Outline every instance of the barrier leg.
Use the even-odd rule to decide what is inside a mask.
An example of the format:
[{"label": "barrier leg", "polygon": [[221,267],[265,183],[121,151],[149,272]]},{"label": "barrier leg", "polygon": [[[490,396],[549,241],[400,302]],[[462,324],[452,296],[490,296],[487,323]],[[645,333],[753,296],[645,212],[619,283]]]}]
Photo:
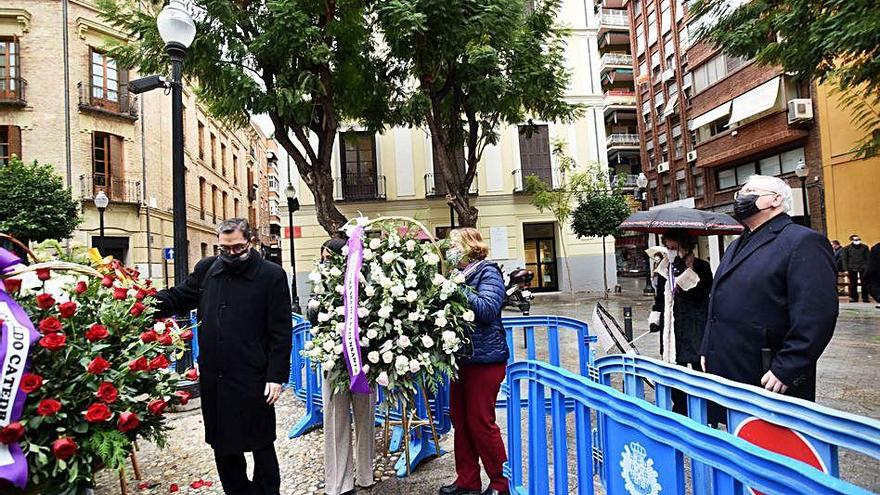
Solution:
[{"label": "barrier leg", "polygon": [[317,371],[312,368],[310,360],[306,360],[305,364],[307,372],[305,405],[306,411],[305,415],[297,422],[287,436],[291,439],[296,438],[305,434],[323,424],[323,414],[322,407],[317,406],[320,399],[320,391],[318,388]]}]

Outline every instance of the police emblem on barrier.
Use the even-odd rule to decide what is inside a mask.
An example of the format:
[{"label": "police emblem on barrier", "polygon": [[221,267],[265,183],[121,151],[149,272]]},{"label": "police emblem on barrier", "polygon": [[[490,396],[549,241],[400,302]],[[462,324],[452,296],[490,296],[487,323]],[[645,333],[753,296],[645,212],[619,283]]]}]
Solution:
[{"label": "police emblem on barrier", "polygon": [[624,449],[621,455],[620,468],[621,466],[621,475],[625,483],[625,489],[629,495],[659,495],[662,488],[658,481],[659,473],[653,468],[654,462],[652,459],[647,457],[646,449],[639,442],[631,442],[627,445],[624,445]]}]

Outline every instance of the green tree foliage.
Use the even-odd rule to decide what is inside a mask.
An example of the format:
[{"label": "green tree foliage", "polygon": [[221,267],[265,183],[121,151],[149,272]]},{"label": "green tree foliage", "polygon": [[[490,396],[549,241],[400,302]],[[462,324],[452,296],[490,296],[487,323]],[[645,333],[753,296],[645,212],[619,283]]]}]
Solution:
[{"label": "green tree foliage", "polygon": [[747,2],[724,0],[697,0],[692,11],[701,26],[697,34],[732,55],[756,59],[757,64],[778,65],[802,80],[816,80],[821,83],[829,82],[840,92],[841,102],[852,114],[852,123],[865,132],[866,136],[855,151],[861,156],[872,155],[880,151],[880,6],[876,0],[754,0]]},{"label": "green tree foliage", "polygon": [[[190,2],[198,32],[184,62],[184,76],[198,85],[198,95],[213,115],[230,123],[245,124],[250,114],[268,114],[275,127],[274,137],[291,157],[303,180],[315,196],[318,221],[328,233],[336,232],[347,220],[334,204],[331,159],[340,123],[356,121],[373,130],[379,129],[385,121],[393,87],[389,82],[366,16],[370,0],[339,0],[332,2],[317,0],[195,0]],[[156,16],[164,1],[150,0],[142,11],[133,0],[100,0],[104,18],[140,41],[115,48],[111,51],[122,66],[137,67],[142,74],[168,73],[169,62],[156,26]]]},{"label": "green tree foliage", "polygon": [[69,238],[80,221],[78,203],[72,198],[70,190],[64,186],[62,178],[56,174],[53,165],[36,163],[26,164],[14,156],[8,165],[0,168],[0,232],[9,234],[23,242]]},{"label": "green tree foliage", "polygon": [[[443,180],[449,192],[448,200],[457,212],[462,226],[476,226],[477,210],[470,205],[467,193],[477,172],[477,166],[487,145],[498,143],[500,126],[507,124],[518,124],[533,118],[548,120],[567,120],[575,117],[581,109],[566,102],[564,98],[569,79],[564,58],[566,31],[557,24],[560,0],[545,0],[528,10],[525,0],[384,0],[375,5],[376,19],[388,48],[389,64],[398,69],[397,80],[410,82],[401,86],[403,92],[400,104],[396,105],[401,123],[427,127],[431,134],[436,180]],[[463,150],[465,154],[464,165],[460,158]]]}]

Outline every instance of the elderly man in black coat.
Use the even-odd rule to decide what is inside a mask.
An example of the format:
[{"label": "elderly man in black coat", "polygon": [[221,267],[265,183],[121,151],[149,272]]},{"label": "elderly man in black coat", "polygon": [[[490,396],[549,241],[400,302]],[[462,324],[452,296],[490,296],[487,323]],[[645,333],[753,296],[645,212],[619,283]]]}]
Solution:
[{"label": "elderly man in black coat", "polygon": [[[217,469],[225,493],[232,495],[276,495],[280,493],[280,475],[274,444],[276,427],[274,406],[289,375],[291,344],[291,303],[286,274],[280,266],[265,260],[251,246],[251,229],[246,220],[238,218],[223,221],[218,228],[220,255],[204,258],[195,267],[193,273],[175,287],[158,292],[160,315],[184,314],[198,308],[199,380],[206,441],[214,450]],[[248,480],[244,452],[253,452],[255,466],[253,480]]]},{"label": "elderly man in black coat", "polygon": [[746,227],[745,233],[732,243],[726,251],[715,274],[710,300],[708,320],[701,348],[704,369],[729,379],[808,400],[815,400],[816,363],[832,337],[839,309],[836,288],[836,269],[830,243],[816,231],[793,223],[787,212],[791,203],[791,188],[777,177],[755,176],[736,194],[735,215]]}]

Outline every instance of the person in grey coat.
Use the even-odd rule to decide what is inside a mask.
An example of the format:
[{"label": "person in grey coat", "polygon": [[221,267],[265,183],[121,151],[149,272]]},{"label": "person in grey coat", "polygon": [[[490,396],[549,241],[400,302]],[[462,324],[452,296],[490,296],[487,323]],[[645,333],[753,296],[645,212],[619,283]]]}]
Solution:
[{"label": "person in grey coat", "polygon": [[850,244],[844,248],[841,258],[843,270],[848,273],[849,280],[850,302],[858,302],[859,298],[859,286],[861,283],[862,289],[862,300],[869,303],[869,292],[865,283],[865,273],[868,266],[870,251],[867,245],[862,244],[860,236],[854,234],[850,236]]}]

